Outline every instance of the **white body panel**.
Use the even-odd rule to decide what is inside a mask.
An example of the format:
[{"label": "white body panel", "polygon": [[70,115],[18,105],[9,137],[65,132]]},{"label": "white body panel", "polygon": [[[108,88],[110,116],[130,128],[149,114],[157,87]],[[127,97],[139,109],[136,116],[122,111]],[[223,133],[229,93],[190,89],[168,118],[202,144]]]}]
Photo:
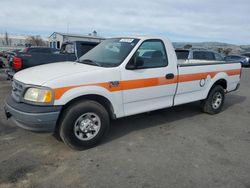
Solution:
[{"label": "white body panel", "polygon": [[[87,72],[94,71],[95,71],[101,68],[97,67],[91,66],[90,65],[86,65],[74,62],[72,62],[66,61],[68,62],[63,62],[41,65],[25,69],[15,74],[15,79],[18,80],[22,81],[23,83],[37,85],[42,85],[46,83],[47,81],[51,81],[58,78],[62,80],[64,76],[67,76],[78,73],[83,74]],[[59,85],[56,87],[59,87],[63,85],[67,85],[67,82]]]},{"label": "white body panel", "polygon": [[[200,73],[206,73],[207,71],[208,75],[203,75],[203,79],[196,80],[194,81],[182,82],[178,83],[178,87],[174,102],[175,105],[177,105],[204,99],[207,97],[208,93],[215,82],[221,79],[225,79],[227,83],[227,90],[228,92],[234,90],[237,86],[237,85],[240,81],[240,76],[238,75],[234,76],[230,76],[225,72],[228,71],[236,69],[239,69],[239,64],[229,64],[231,65],[225,64],[214,64],[216,65],[210,64],[212,65],[196,66],[189,66],[179,67],[179,75],[193,74]],[[214,75],[208,73],[210,72],[219,72]]]},{"label": "white body panel", "polygon": [[[98,95],[104,97],[109,100],[113,108],[117,118],[144,112],[172,106],[199,100],[206,98],[209,91],[215,82],[221,79],[227,80],[227,91],[235,90],[240,80],[240,74],[228,75],[226,72],[230,70],[240,70],[241,64],[221,64],[194,66],[186,66],[177,68],[177,58],[171,42],[165,39],[152,37],[134,37],[140,39],[138,43],[126,58],[120,66],[112,68],[106,68],[88,65],[72,62],[66,62],[50,64],[34,67],[17,73],[14,78],[15,79],[26,84],[41,86],[45,86],[51,88],[55,91],[59,91],[59,95],[55,97],[54,105],[64,105],[76,98],[87,95]],[[127,70],[126,66],[141,43],[149,39],[159,39],[163,41],[166,49],[168,61],[168,65],[165,67],[135,70]],[[141,87],[130,89],[124,87],[123,82],[135,81],[139,80],[155,78],[164,79],[168,73],[174,73],[177,82],[156,85]],[[189,77],[198,73],[206,73],[213,72],[212,76],[210,75],[189,81],[185,81],[185,76],[182,82],[178,82],[177,78],[182,76],[189,75]],[[110,82],[117,82],[121,84],[117,90],[113,90],[109,87]],[[204,85],[200,86],[201,79],[204,79]]]}]

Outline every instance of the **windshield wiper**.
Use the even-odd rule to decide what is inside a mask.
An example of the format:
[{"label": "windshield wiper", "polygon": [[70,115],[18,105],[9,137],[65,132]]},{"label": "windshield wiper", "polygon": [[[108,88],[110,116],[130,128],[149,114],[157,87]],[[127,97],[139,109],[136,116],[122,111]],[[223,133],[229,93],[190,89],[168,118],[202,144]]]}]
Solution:
[{"label": "windshield wiper", "polygon": [[78,62],[90,65],[94,65],[102,67],[100,66],[103,66],[99,63],[95,61],[93,61],[89,59],[83,59],[85,60],[81,60]]},{"label": "windshield wiper", "polygon": [[103,66],[106,67],[115,67],[119,65],[120,64],[108,63],[104,63]]}]

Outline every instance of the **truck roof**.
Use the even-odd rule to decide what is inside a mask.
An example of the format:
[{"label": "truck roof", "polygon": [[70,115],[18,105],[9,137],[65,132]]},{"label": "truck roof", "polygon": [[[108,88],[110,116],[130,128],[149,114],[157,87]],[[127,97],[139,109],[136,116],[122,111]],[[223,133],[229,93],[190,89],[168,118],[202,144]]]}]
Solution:
[{"label": "truck roof", "polygon": [[155,36],[141,35],[136,35],[132,36],[127,36],[113,37],[110,38],[133,38],[142,40],[155,39],[166,40],[171,41],[166,37],[159,37]]}]

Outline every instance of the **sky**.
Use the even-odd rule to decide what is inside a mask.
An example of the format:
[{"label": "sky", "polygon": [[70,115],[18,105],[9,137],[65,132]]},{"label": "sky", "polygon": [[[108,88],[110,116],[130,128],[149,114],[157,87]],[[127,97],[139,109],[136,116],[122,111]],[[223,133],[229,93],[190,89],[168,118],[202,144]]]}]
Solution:
[{"label": "sky", "polygon": [[48,36],[55,31],[60,32],[67,32],[75,34],[87,34],[96,30],[100,36],[107,37],[141,35],[148,35],[168,37],[171,41],[178,42],[223,42],[235,44],[250,44],[250,0],[168,0],[125,0],[121,1],[115,0],[60,0],[56,1],[52,0],[0,0],[0,33],[6,32],[16,34],[35,35]]}]

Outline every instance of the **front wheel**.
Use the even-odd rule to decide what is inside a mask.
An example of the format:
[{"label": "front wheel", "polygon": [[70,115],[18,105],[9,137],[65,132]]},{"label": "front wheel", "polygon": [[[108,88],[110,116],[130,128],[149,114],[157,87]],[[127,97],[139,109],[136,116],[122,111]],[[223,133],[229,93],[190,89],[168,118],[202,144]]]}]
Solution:
[{"label": "front wheel", "polygon": [[215,114],[219,113],[222,109],[224,103],[225,97],[225,93],[223,87],[219,85],[217,85],[213,87],[209,93],[207,98],[206,99],[202,101],[201,105],[203,113],[204,112],[210,114]]},{"label": "front wheel", "polygon": [[94,101],[84,101],[73,105],[66,109],[63,114],[60,129],[60,136],[66,145],[74,149],[81,150],[90,148],[98,144],[104,136],[108,130],[110,122],[109,121],[109,115],[106,109],[100,104]]}]

